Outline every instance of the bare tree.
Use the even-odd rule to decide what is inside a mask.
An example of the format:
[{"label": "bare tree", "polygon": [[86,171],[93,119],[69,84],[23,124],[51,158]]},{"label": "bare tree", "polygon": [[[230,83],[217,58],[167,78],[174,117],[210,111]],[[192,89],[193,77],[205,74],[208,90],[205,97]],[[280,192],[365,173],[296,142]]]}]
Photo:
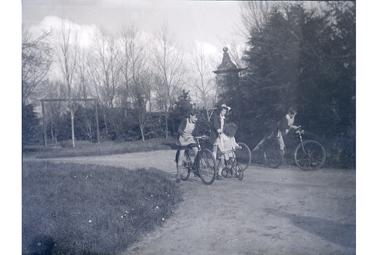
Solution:
[{"label": "bare tree", "polygon": [[72,99],[74,81],[76,76],[78,53],[79,51],[77,42],[78,40],[78,34],[72,34],[71,28],[64,23],[66,22],[62,22],[61,26],[61,30],[58,34],[57,44],[56,46],[57,52],[57,56],[60,68],[62,72],[63,78],[67,88],[68,107],[69,107],[71,119],[72,145],[74,149],[75,146],[74,121],[74,107]]},{"label": "bare tree", "polygon": [[89,85],[88,66],[88,52],[84,49],[80,49],[80,54],[78,55],[77,68],[77,82],[76,80],[77,86],[77,96],[81,98],[86,99],[91,92],[91,89]]},{"label": "bare tree", "polygon": [[165,130],[166,138],[168,138],[168,121],[169,111],[172,107],[175,99],[175,94],[183,84],[184,67],[183,66],[183,55],[176,48],[168,29],[164,24],[161,29],[157,38],[157,42],[158,44],[155,51],[155,55],[154,66],[156,69],[156,77],[157,93],[161,106],[165,113]]},{"label": "bare tree", "polygon": [[132,44],[136,35],[136,31],[135,28],[131,27],[122,32],[122,49],[121,53],[122,57],[120,59],[121,63],[121,67],[123,78],[123,86],[121,89],[121,95],[120,93],[121,100],[121,104],[126,108],[129,103],[129,97],[131,80],[130,69],[130,64],[131,62],[130,55]]},{"label": "bare tree", "polygon": [[[62,102],[54,102],[50,103],[45,103],[45,109],[44,113],[45,113],[44,119],[45,123],[49,130],[51,137],[51,141],[56,145],[58,141],[58,135],[61,128],[64,128],[59,123],[63,114],[64,114],[68,111],[68,107]],[[65,84],[59,81],[53,81],[55,82],[50,82],[46,88],[45,93],[47,98],[66,98],[67,94],[67,90]]]},{"label": "bare tree", "polygon": [[119,58],[119,53],[117,45],[113,38],[105,35],[96,38],[96,43],[89,61],[88,68],[88,73],[91,80],[94,86],[96,96],[103,107],[103,117],[105,128],[105,134],[108,135],[108,128],[107,114],[105,108],[110,109],[114,107],[115,102],[117,98],[117,94],[118,88],[121,82],[121,68]]},{"label": "bare tree", "polygon": [[82,115],[82,130],[92,143],[93,135],[93,122],[87,113],[89,109],[90,103],[86,100],[91,93],[91,89],[89,85],[88,64],[88,52],[84,49],[80,49],[80,53],[78,56],[76,84],[77,90],[77,97],[80,98],[85,99],[81,105],[85,112]]},{"label": "bare tree", "polygon": [[205,109],[211,108],[214,102],[216,91],[215,82],[212,70],[214,65],[212,63],[214,62],[209,56],[205,55],[203,48],[197,48],[193,55],[193,59],[192,60],[194,69],[196,76],[196,80],[194,84],[195,88],[200,94],[200,99],[201,103]]},{"label": "bare tree", "polygon": [[140,40],[140,35],[134,27],[129,27],[123,34],[125,48],[124,56],[125,56],[123,68],[124,68],[124,72],[126,87],[129,97],[132,99],[133,105],[137,113],[137,117],[142,140],[145,140],[146,107],[151,97],[151,93],[152,73],[149,69],[149,63],[147,53],[144,46],[144,42]]},{"label": "bare tree", "polygon": [[39,86],[47,81],[47,75],[50,69],[52,61],[52,50],[49,44],[48,39],[50,32],[43,32],[37,36],[32,36],[30,32],[24,29],[22,40],[22,99],[23,103],[27,103],[35,92],[38,86]]},{"label": "bare tree", "polygon": [[93,83],[94,83],[97,94],[99,94],[101,100],[103,104],[110,108],[114,107],[114,103],[116,96],[116,91],[119,84],[120,74],[120,67],[118,59],[119,55],[117,46],[113,38],[104,35],[98,38],[94,49],[92,58],[89,64],[89,73]]},{"label": "bare tree", "polygon": [[132,93],[134,100],[134,106],[137,113],[137,117],[141,135],[142,140],[145,141],[145,136],[146,114],[147,110],[146,108],[151,96],[151,86],[153,78],[153,74],[148,70],[146,68],[146,72],[142,73],[137,80],[137,82],[133,87]]},{"label": "bare tree", "polygon": [[251,31],[254,29],[260,30],[265,22],[267,21],[269,14],[273,7],[276,3],[275,3],[268,1],[242,1],[240,4],[240,11],[243,27],[241,32],[247,39],[249,36]]}]

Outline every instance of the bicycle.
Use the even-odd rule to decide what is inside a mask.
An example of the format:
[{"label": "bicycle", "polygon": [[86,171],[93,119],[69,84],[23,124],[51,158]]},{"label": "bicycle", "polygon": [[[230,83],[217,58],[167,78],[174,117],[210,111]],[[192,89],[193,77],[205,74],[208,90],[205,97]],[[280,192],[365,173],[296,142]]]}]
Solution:
[{"label": "bicycle", "polygon": [[315,140],[307,140],[303,141],[304,130],[299,129],[295,132],[299,139],[299,143],[295,150],[294,155],[294,160],[296,164],[300,169],[305,170],[313,170],[321,168],[324,164],[326,160],[326,151],[322,144]]},{"label": "bicycle", "polygon": [[191,147],[187,146],[184,152],[185,158],[183,167],[179,168],[181,169],[180,176],[181,180],[186,181],[190,177],[190,173],[193,172],[195,176],[199,176],[203,183],[207,185],[211,185],[214,182],[217,170],[216,163],[211,151],[208,149],[202,149],[200,142],[202,140],[207,140],[210,138],[207,136],[195,136],[196,145],[198,149],[198,152],[194,160],[192,161],[190,154]]},{"label": "bicycle", "polygon": [[248,146],[244,143],[238,143],[240,147],[239,149],[236,149],[232,151],[235,154],[230,159],[226,160],[225,161],[225,165],[223,169],[222,170],[221,175],[226,178],[229,177],[233,177],[237,178],[241,181],[243,180],[245,171],[248,167],[251,162],[251,152]]},{"label": "bicycle", "polygon": [[[321,168],[324,164],[326,160],[326,151],[322,144],[315,140],[304,140],[305,131],[300,128],[295,131],[298,139],[298,144],[294,151],[294,162],[300,169],[305,170],[315,170]],[[277,138],[273,132],[272,134],[262,140],[264,142],[263,149],[264,163],[272,168],[277,168],[283,163],[284,157],[280,152],[279,144]],[[261,142],[252,150],[254,151],[262,143]]]}]

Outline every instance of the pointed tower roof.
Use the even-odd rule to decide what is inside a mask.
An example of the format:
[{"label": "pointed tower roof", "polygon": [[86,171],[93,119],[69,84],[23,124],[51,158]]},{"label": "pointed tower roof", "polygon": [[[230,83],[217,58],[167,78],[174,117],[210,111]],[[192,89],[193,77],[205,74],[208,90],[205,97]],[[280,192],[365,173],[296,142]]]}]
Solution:
[{"label": "pointed tower roof", "polygon": [[224,73],[238,72],[243,69],[239,69],[236,65],[231,59],[228,52],[228,48],[224,46],[223,51],[223,58],[221,63],[214,72],[215,73],[217,74]]}]

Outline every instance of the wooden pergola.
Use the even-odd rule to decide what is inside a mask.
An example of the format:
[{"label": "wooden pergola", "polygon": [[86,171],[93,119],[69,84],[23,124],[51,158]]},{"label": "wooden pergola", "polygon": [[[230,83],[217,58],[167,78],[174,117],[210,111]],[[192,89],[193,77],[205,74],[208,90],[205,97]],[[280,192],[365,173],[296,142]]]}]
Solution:
[{"label": "wooden pergola", "polygon": [[[97,143],[100,143],[99,123],[98,114],[98,102],[97,98],[73,98],[67,99],[69,98],[64,98],[52,99],[46,98],[40,100],[41,102],[42,111],[43,125],[43,131],[44,145],[47,146],[47,135],[46,128],[45,113],[45,109],[44,104],[47,102],[70,102],[68,103],[79,101],[85,101],[83,102],[91,101],[95,102],[95,115],[96,125]],[[72,134],[74,134],[74,124],[72,119],[72,123],[71,128]],[[74,135],[72,135],[72,139],[74,139]],[[74,146],[74,142],[73,140],[73,144]]]}]

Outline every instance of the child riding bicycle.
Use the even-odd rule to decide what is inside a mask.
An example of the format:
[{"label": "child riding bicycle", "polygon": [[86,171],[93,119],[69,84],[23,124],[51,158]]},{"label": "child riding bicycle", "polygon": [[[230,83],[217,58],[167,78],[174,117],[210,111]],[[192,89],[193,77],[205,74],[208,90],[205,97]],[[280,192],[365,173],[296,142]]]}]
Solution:
[{"label": "child riding bicycle", "polygon": [[253,150],[253,151],[257,151],[259,149],[264,145],[265,141],[270,139],[274,137],[276,138],[279,145],[280,153],[282,157],[283,158],[285,154],[286,147],[285,145],[284,138],[289,134],[290,130],[295,130],[300,128],[302,126],[298,126],[294,125],[294,119],[297,113],[297,111],[294,107],[290,107],[286,115],[279,121],[278,121],[276,129],[267,136],[266,136],[257,144]]},{"label": "child riding bicycle", "polygon": [[297,111],[294,107],[290,107],[287,114],[278,123],[277,135],[276,135],[280,150],[281,155],[284,156],[285,152],[286,146],[285,147],[284,137],[289,134],[290,130],[295,130],[300,128],[302,126],[298,126],[294,125],[294,119],[297,113]]},{"label": "child riding bicycle", "polygon": [[235,123],[228,123],[223,126],[225,127],[224,128],[223,133],[220,134],[219,139],[218,147],[220,152],[220,164],[218,168],[221,172],[223,168],[227,165],[227,163],[235,159],[236,155],[235,154],[235,150],[237,149],[241,149],[241,146],[236,143],[235,136],[238,128]]},{"label": "child riding bicycle", "polygon": [[177,171],[176,178],[176,182],[179,183],[181,179],[180,178],[180,167],[183,167],[184,161],[184,150],[189,147],[192,149],[196,157],[198,150],[195,139],[193,134],[196,133],[196,127],[197,117],[195,112],[191,110],[188,117],[182,120],[182,121],[179,126],[178,130],[178,134],[179,134],[177,143],[178,147],[175,158]]},{"label": "child riding bicycle", "polygon": [[[231,109],[230,107],[225,104],[222,104],[219,108],[218,112],[213,116],[211,131],[211,136],[210,138],[213,145],[213,151],[212,151],[214,159],[216,159],[217,155],[218,148],[219,146],[220,136],[224,131],[224,126],[226,122],[225,120],[227,115]],[[221,174],[221,169],[218,169],[217,179]]]}]

